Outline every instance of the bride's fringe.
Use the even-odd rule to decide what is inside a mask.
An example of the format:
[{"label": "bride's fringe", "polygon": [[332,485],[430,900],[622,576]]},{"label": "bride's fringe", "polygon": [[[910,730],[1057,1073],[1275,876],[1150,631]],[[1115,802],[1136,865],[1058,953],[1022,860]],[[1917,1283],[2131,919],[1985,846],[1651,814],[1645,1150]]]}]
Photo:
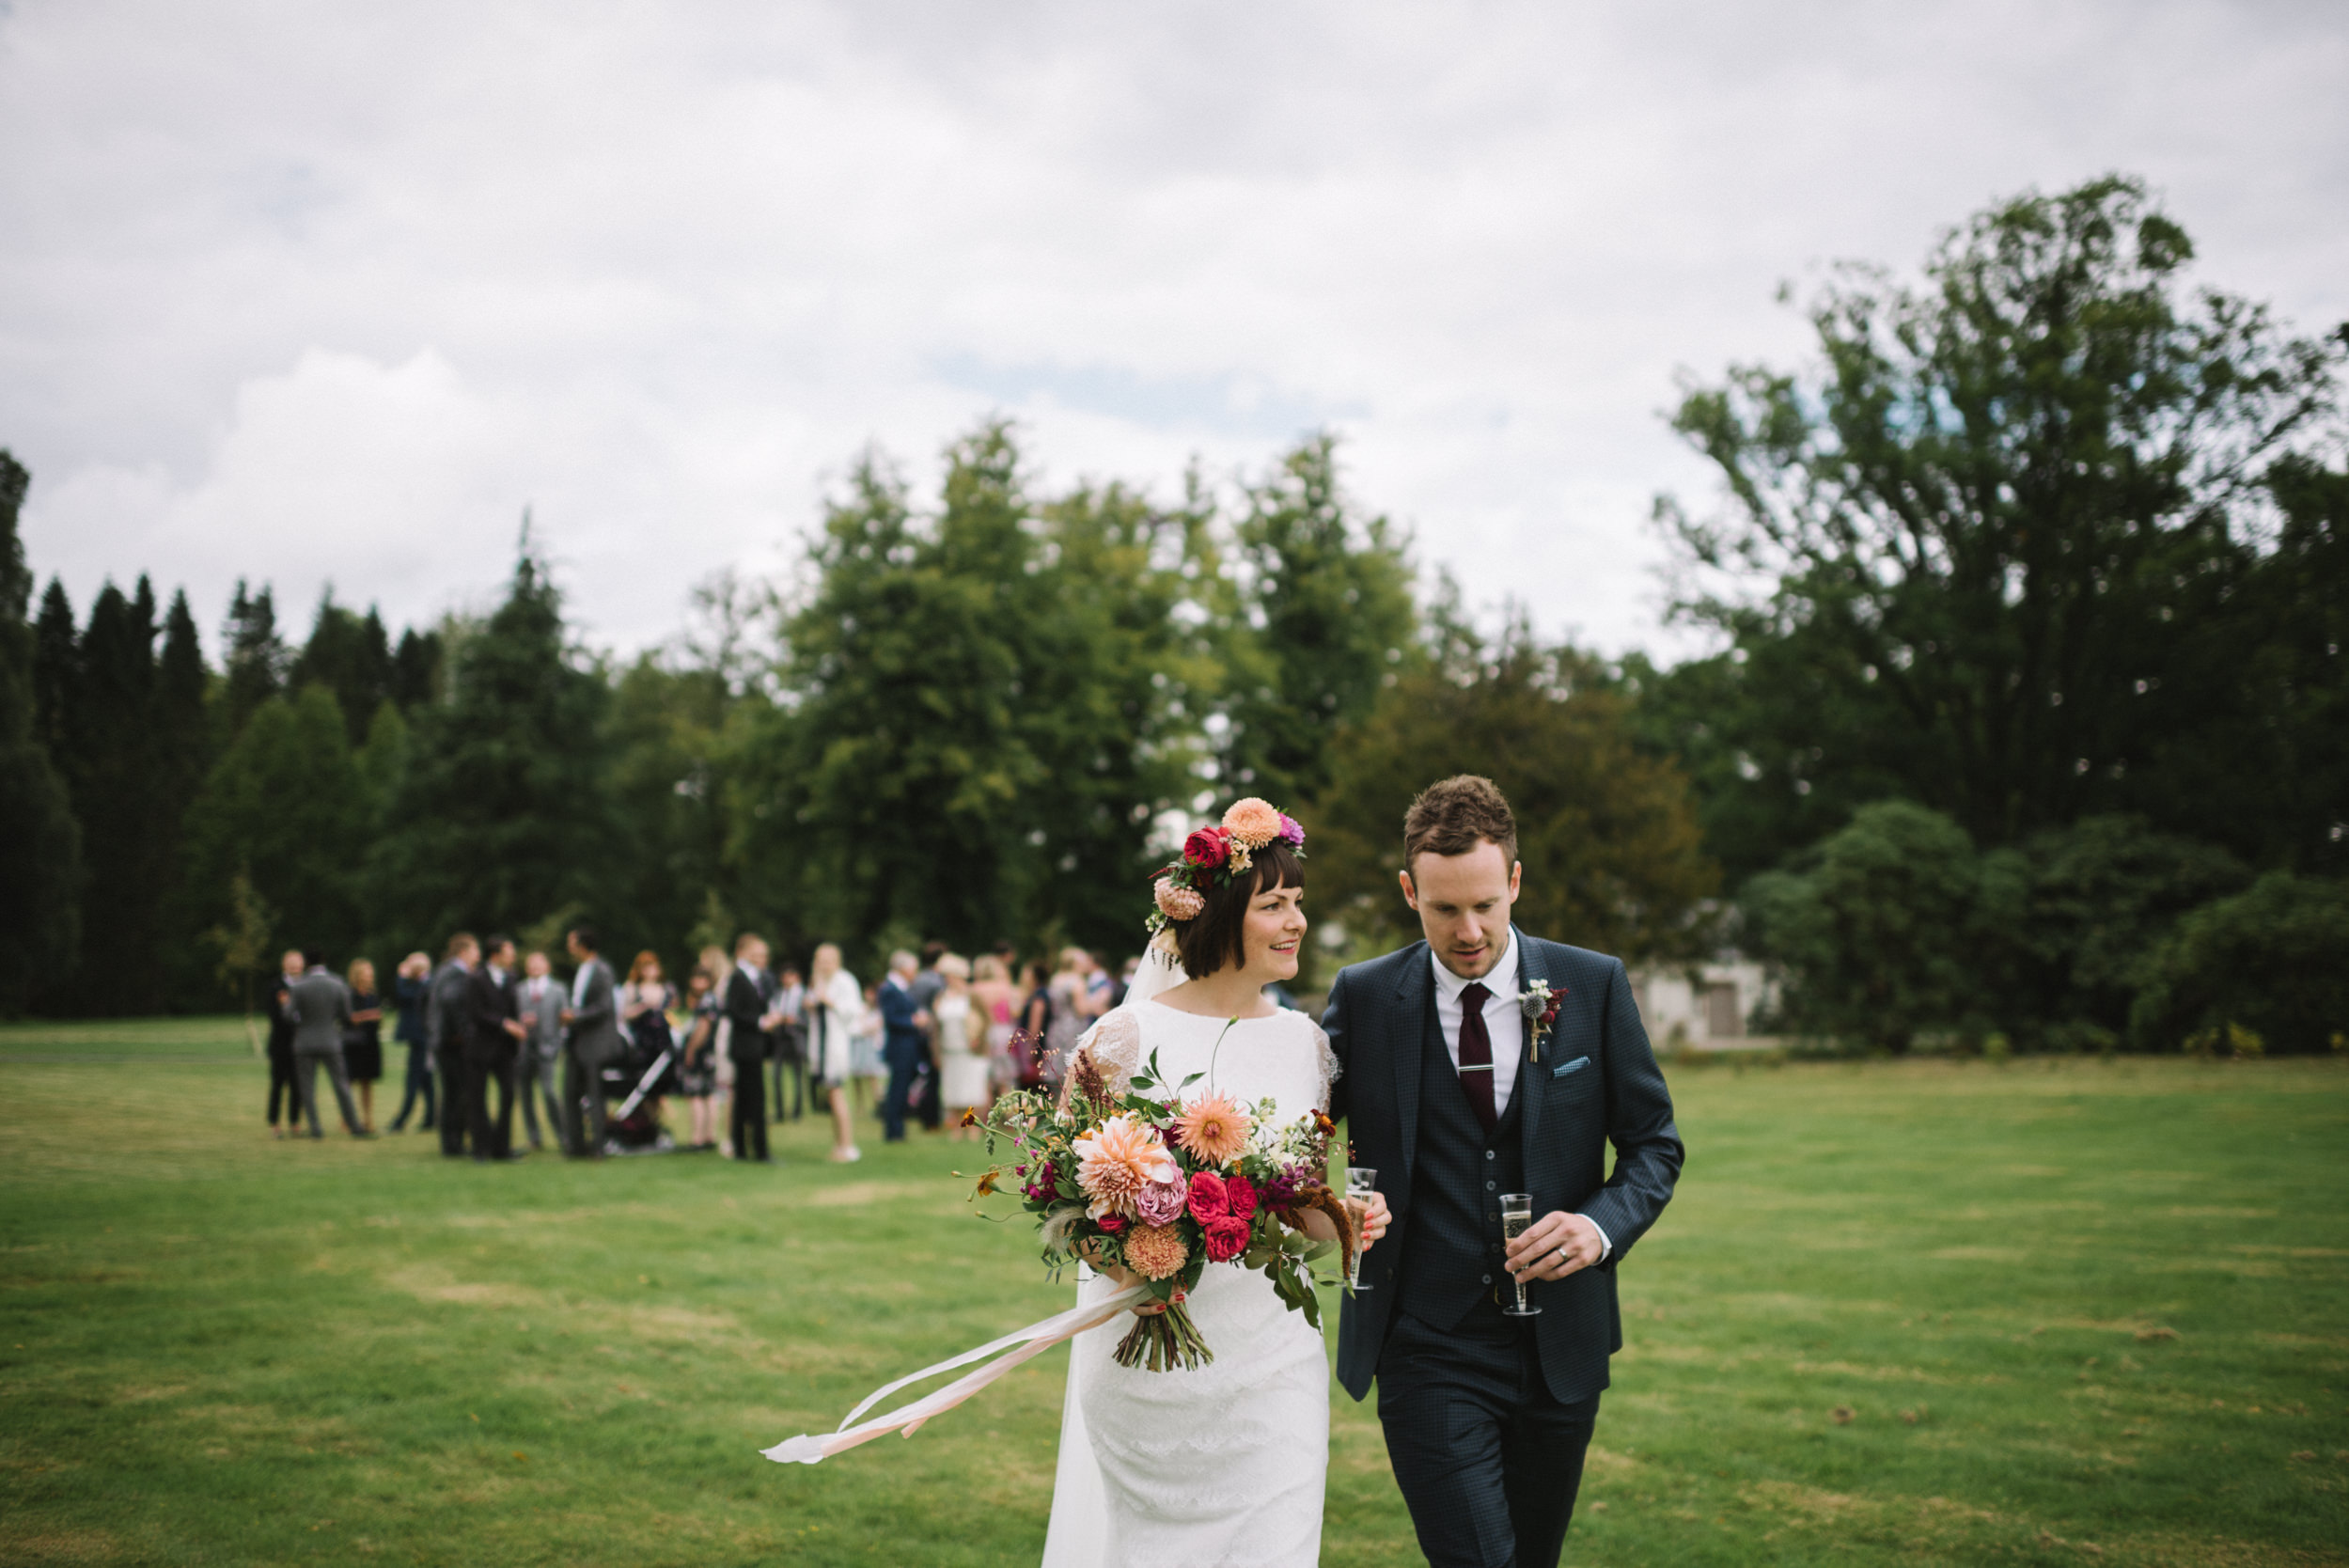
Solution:
[{"label": "bride's fringe", "polygon": [[1146,1367],[1149,1371],[1196,1370],[1214,1361],[1213,1352],[1198,1331],[1185,1307],[1175,1303],[1161,1314],[1140,1317],[1117,1348],[1113,1357],[1119,1365],[1131,1369]]}]

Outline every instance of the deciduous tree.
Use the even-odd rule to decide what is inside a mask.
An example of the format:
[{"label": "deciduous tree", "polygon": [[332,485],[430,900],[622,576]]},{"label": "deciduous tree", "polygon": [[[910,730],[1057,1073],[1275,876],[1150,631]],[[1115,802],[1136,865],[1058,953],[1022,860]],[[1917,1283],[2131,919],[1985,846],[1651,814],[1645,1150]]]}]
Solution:
[{"label": "deciduous tree", "polygon": [[1492,650],[1458,640],[1449,663],[1402,676],[1363,720],[1341,729],[1329,753],[1330,782],[1309,814],[1310,883],[1314,906],[1342,922],[1347,934],[1381,948],[1412,939],[1418,929],[1398,888],[1403,814],[1427,784],[1459,772],[1489,776],[1509,798],[1518,826],[1524,875],[1516,923],[1540,935],[1637,960],[1690,955],[1705,944],[1699,907],[1717,887],[1717,870],[1703,853],[1684,778],[1676,766],[1639,748],[1628,721],[1626,699],[1595,659],[1570,648],[1543,648],[1521,623]]},{"label": "deciduous tree", "polygon": [[[1658,510],[1690,573],[1681,610],[1730,640],[1730,657],[1677,675],[1681,734],[1696,744],[1712,824],[1736,840],[1726,852],[1748,866],[1809,841],[1866,799],[1897,792],[1946,810],[1981,842],[2004,845],[2093,812],[2139,811],[2160,825],[2229,843],[2248,857],[2295,862],[2318,854],[2331,826],[2310,798],[2310,724],[2333,702],[2284,698],[2267,656],[2281,600],[2303,607],[2340,588],[2270,572],[2280,479],[2329,472],[2304,453],[2334,449],[2341,341],[2289,337],[2258,306],[2214,291],[2186,294],[2189,239],[2132,180],[2108,177],[2055,196],[2027,196],[1988,209],[1949,238],[1914,288],[1871,266],[1843,269],[1809,309],[1822,359],[1802,375],[1749,367],[1688,393],[1673,423],[1721,472],[1727,501],[1719,515],[1697,519],[1666,499]],[[2303,631],[2289,682],[2340,690],[2341,663]],[[2294,492],[2298,518],[2327,515],[2312,480]]]}]

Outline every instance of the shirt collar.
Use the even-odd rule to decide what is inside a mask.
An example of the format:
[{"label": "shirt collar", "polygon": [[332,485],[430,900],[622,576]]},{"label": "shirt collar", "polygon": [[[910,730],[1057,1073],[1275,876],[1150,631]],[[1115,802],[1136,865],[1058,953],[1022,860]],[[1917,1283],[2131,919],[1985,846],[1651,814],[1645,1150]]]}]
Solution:
[{"label": "shirt collar", "polygon": [[[1472,981],[1458,976],[1443,964],[1431,947],[1430,960],[1440,995],[1447,1004],[1457,1003],[1463,991],[1471,983],[1484,983],[1495,996],[1515,996],[1518,945],[1512,922],[1510,928],[1509,941],[1499,960],[1481,980]],[[1496,982],[1506,976],[1506,989]]]}]

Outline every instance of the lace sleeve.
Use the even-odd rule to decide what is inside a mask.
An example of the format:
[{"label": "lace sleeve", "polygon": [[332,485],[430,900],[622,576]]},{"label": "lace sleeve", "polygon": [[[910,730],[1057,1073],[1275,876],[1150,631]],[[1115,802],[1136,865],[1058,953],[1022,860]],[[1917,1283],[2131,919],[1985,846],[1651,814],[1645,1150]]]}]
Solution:
[{"label": "lace sleeve", "polygon": [[1331,1105],[1333,1086],[1341,1070],[1326,1034],[1309,1014],[1300,1013],[1315,1047],[1319,1073],[1319,1091],[1315,1108],[1326,1112]]},{"label": "lace sleeve", "polygon": [[[1125,1094],[1142,1058],[1139,1021],[1131,1011],[1121,1006],[1102,1016],[1080,1039],[1073,1050],[1074,1057],[1089,1057],[1112,1095]],[[1065,1081],[1060,1103],[1065,1107],[1068,1090]]]}]

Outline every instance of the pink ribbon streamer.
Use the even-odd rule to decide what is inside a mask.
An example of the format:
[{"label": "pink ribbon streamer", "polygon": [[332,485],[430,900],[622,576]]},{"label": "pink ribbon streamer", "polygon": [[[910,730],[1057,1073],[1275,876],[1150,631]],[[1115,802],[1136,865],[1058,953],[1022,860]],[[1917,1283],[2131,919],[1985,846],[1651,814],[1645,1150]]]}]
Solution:
[{"label": "pink ribbon streamer", "polygon": [[[980,1389],[1038,1355],[1123,1312],[1146,1296],[1150,1287],[1137,1285],[1095,1303],[1082,1305],[896,1380],[874,1391],[852,1410],[833,1435],[799,1435],[761,1452],[775,1463],[813,1464],[895,1430],[909,1437],[932,1418],[963,1403]],[[894,1392],[946,1372],[984,1360],[991,1356],[998,1357],[903,1408],[857,1425],[858,1418]]]}]

